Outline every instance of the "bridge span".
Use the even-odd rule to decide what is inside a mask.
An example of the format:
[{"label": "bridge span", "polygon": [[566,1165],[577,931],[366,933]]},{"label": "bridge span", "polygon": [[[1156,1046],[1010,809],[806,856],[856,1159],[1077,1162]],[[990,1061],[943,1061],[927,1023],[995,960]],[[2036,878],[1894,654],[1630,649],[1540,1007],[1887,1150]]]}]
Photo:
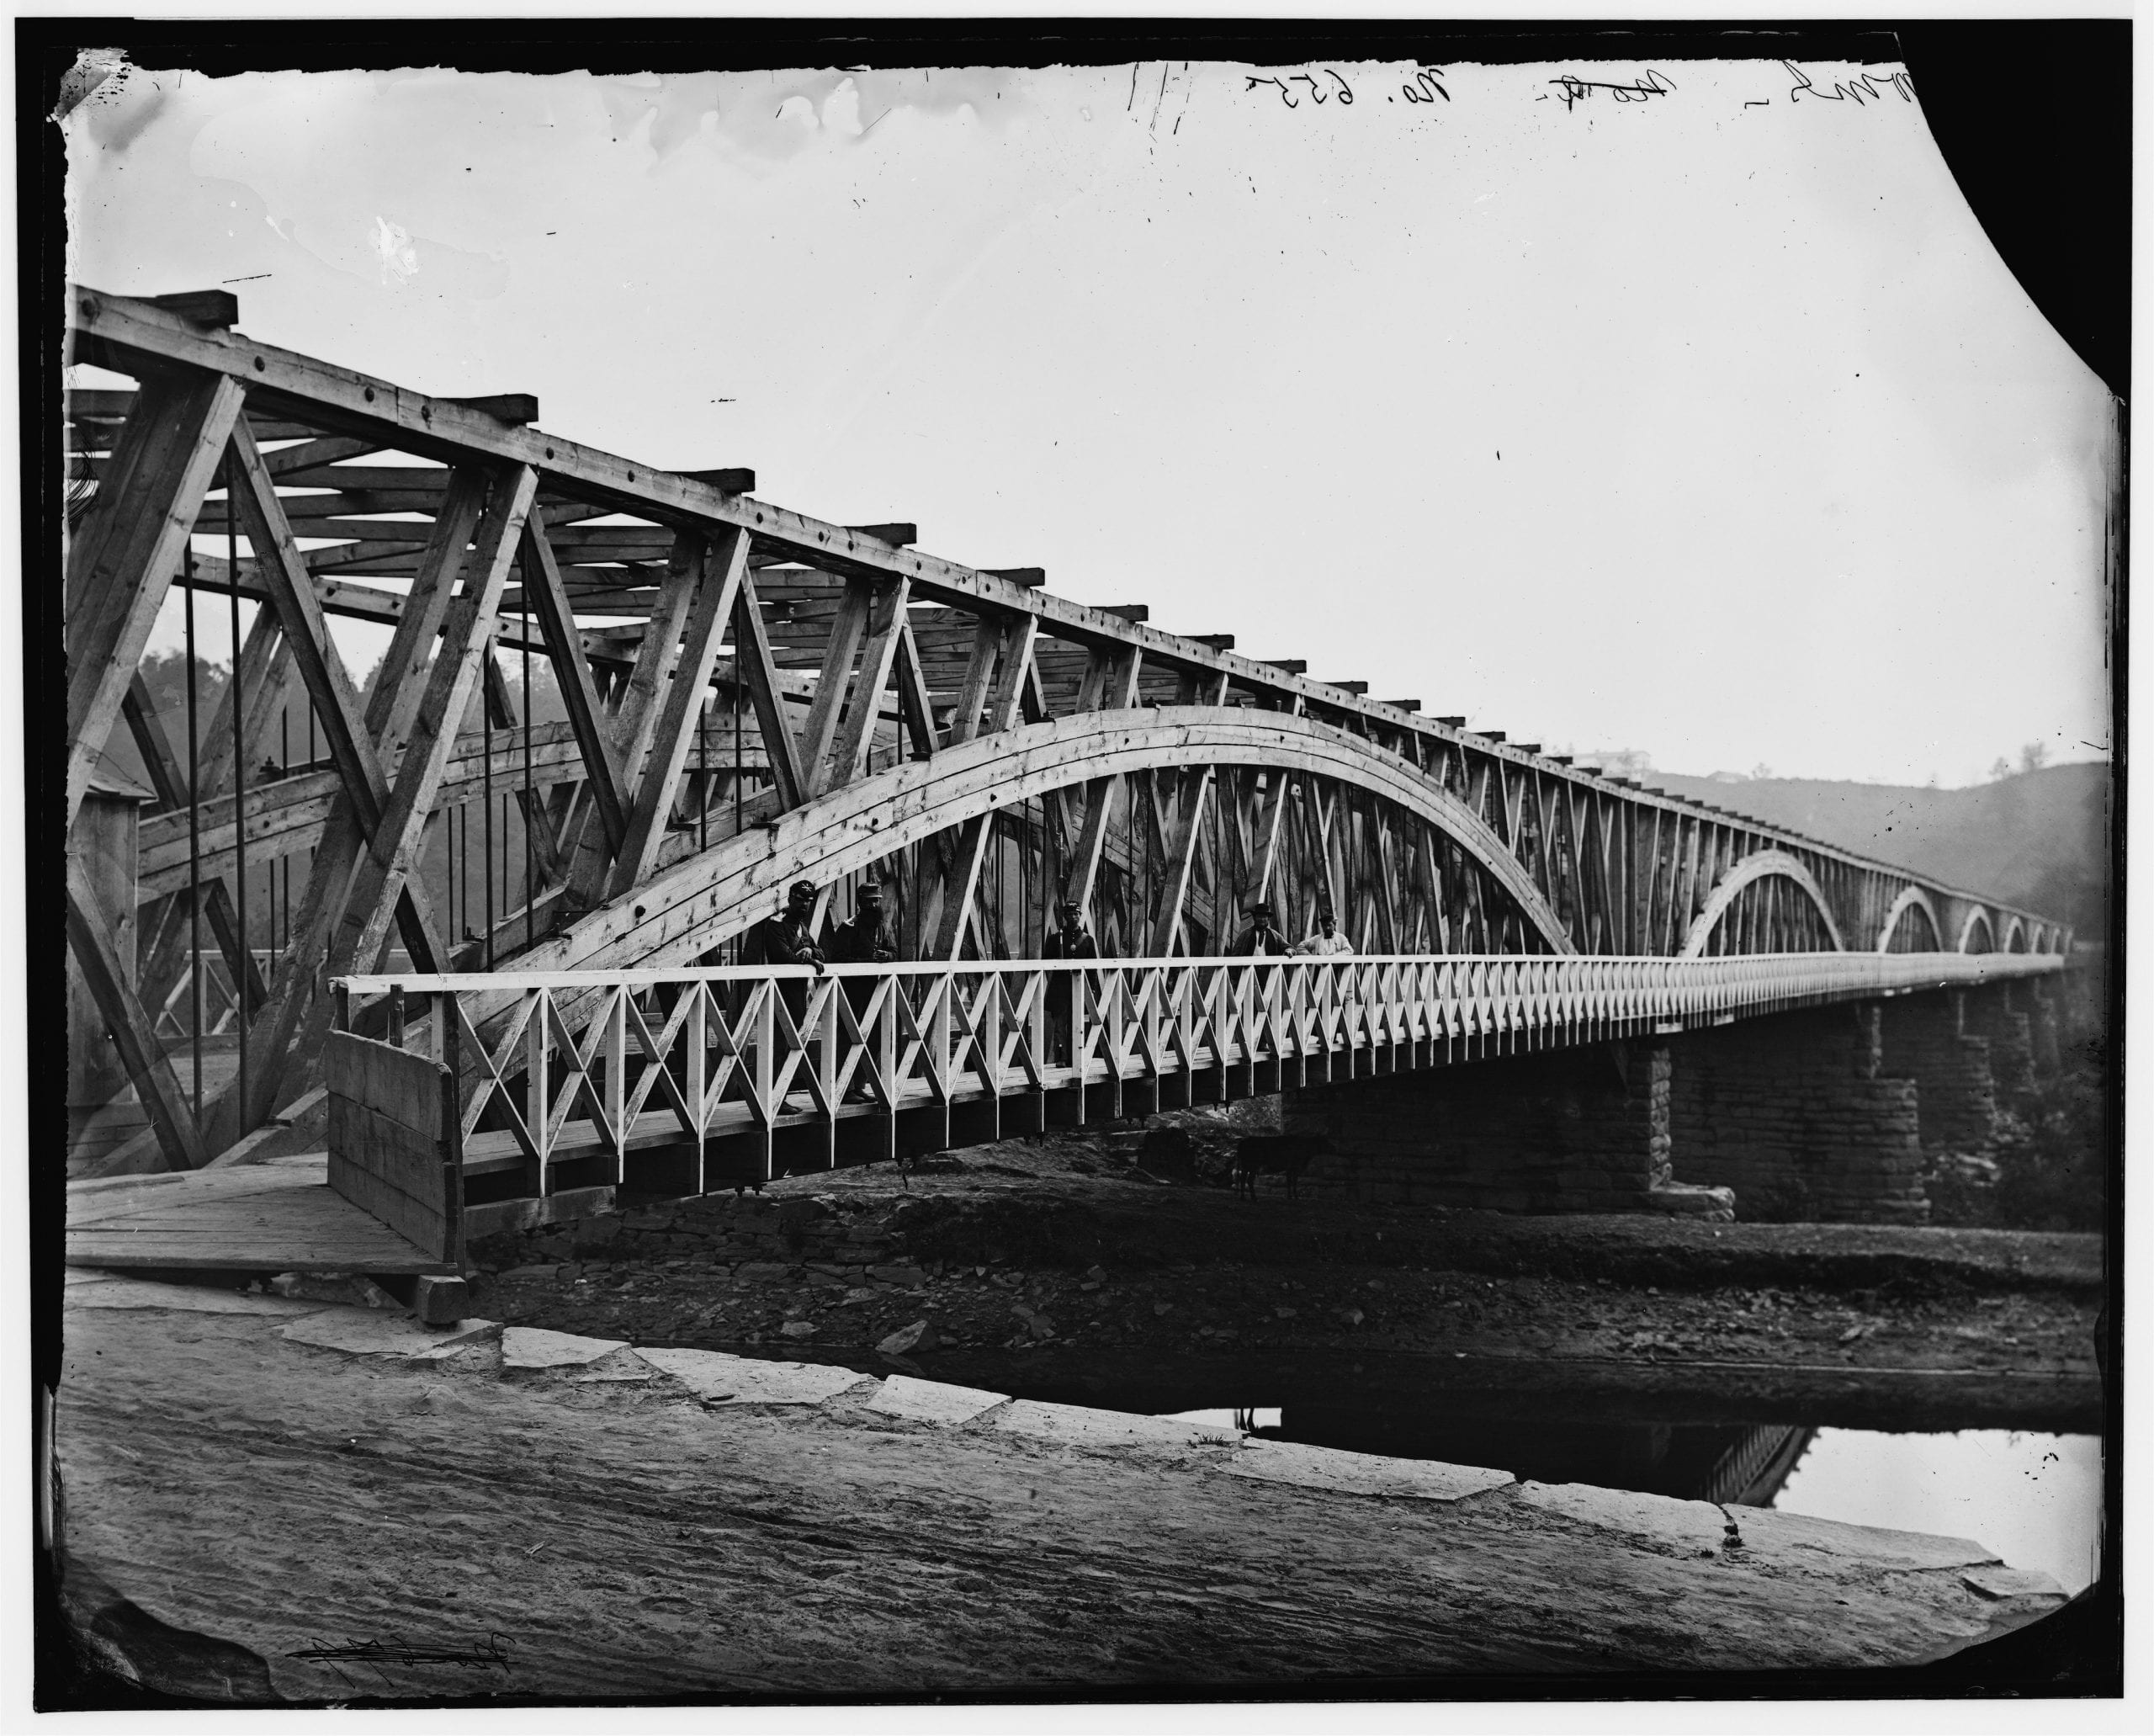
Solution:
[{"label": "bridge span", "polygon": [[[77,287],[68,300],[68,355],[135,383],[68,395],[66,916],[88,1053],[141,1101],[148,1128],[112,1160],[120,1168],[199,1168],[280,1128],[287,1146],[321,1144],[336,979],[457,1003],[459,1139],[515,1139],[528,1198],[633,1159],[649,1102],[729,1143],[719,1171],[760,1169],[809,1113],[823,1155],[910,1137],[875,1120],[1012,1116],[1257,1088],[1683,1026],[1702,1017],[2036,975],[2061,964],[2070,934],[2044,916],[1600,770],[1283,661],[1239,655],[1233,635],[1162,633],[1140,603],[1091,608],[1052,595],[1037,569],[975,567],[919,552],[910,525],[838,526],[760,500],[747,470],[661,470],[543,432],[531,397],[438,398],[252,339],[222,291],[135,300]],[[818,926],[872,875],[884,889],[904,968],[814,990],[791,1029],[772,982],[713,975],[798,879],[814,884]],[[183,704],[149,682],[145,649],[173,590],[229,618],[237,671],[199,720],[191,655]],[[1078,991],[1082,1082],[1042,1045],[1048,969],[1033,964],[1063,898],[1080,905],[1108,957]],[[1297,937],[1328,908],[1364,959],[1255,972],[1220,961],[1258,899]],[[331,628],[342,619],[389,629],[381,665],[360,681]],[[608,1155],[554,1160],[554,1121],[589,1129]],[[700,1019],[710,1060],[669,1071],[659,1055]],[[576,1047],[635,1028],[641,1072]],[[353,1039],[387,1030],[391,996],[358,993]],[[114,787],[114,738],[132,743],[146,788]],[[549,1109],[549,1068],[583,1107]],[[784,1107],[787,1071],[814,1111]],[[744,1046],[738,1019],[772,1025]]]},{"label": "bridge span", "polygon": [[[616,1192],[688,1194],[1158,1112],[1627,1038],[1658,1039],[1793,1010],[2039,979],[2062,966],[2050,955],[1867,953],[1666,958],[1511,957],[1115,960],[1103,964],[915,964],[353,978],[337,981],[342,1027],[329,1040],[331,1179],[421,1244],[454,1259],[464,1236],[576,1216],[613,1204]],[[379,1006],[386,1042],[349,1034],[369,1002]]]}]

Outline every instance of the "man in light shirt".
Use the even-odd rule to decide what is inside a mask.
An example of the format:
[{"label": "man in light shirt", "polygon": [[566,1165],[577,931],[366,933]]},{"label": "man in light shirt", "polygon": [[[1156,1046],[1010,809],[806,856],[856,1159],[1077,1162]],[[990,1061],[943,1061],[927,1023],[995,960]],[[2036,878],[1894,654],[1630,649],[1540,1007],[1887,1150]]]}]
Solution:
[{"label": "man in light shirt", "polygon": [[1318,913],[1318,932],[1292,948],[1297,956],[1323,957],[1352,954],[1355,949],[1350,941],[1337,931],[1334,913],[1327,907]]}]

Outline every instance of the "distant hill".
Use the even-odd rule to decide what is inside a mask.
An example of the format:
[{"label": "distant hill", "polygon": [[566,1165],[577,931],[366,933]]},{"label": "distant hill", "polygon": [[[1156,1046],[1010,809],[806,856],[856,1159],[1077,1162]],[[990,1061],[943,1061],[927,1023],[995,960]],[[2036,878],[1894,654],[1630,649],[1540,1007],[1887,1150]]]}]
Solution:
[{"label": "distant hill", "polygon": [[1934,877],[1944,883],[2053,916],[2074,926],[2081,940],[2098,940],[2106,920],[2112,768],[2105,763],[2073,763],[2009,776],[1989,783],[1954,789],[1789,778],[1726,780],[1653,772],[1646,775],[1653,784]]}]

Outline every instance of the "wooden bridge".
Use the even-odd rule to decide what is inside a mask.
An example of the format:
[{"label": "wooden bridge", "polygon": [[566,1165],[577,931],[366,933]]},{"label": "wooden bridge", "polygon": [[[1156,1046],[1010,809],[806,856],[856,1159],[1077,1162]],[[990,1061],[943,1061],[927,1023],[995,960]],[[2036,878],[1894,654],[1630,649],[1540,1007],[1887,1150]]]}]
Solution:
[{"label": "wooden bridge", "polygon": [[[662,471],[542,432],[531,398],[436,398],[247,337],[221,293],[136,300],[77,288],[68,300],[69,356],[135,382],[68,397],[67,932],[82,981],[151,1122],[133,1166],[199,1169],[281,1122],[319,1132],[338,1006],[355,1041],[397,1032],[446,1065],[475,1204],[617,1184],[644,1144],[695,1149],[693,1186],[767,1172],[789,1139],[821,1163],[954,1137],[968,1117],[1009,1128],[1447,1058],[2057,968],[2071,937],[2051,921],[1421,709],[1235,651],[1232,635],[1175,636],[1150,627],[1143,605],[1089,608],[1053,596],[1037,570],[974,568],[918,552],[910,525],[836,526],[758,500],[748,470]],[[791,1010],[773,973],[730,969],[740,937],[802,878],[819,888],[818,925],[872,874],[884,889],[902,966],[821,980]],[[199,717],[191,655],[184,708],[151,688],[144,651],[173,590],[229,619],[237,672]],[[1255,967],[1223,959],[1257,898],[1298,938],[1329,908],[1363,959]],[[1060,897],[1085,906],[1106,959],[1073,982],[1072,1050],[1050,1042],[1044,939]],[[98,846],[115,739],[132,741],[149,799],[130,799],[133,872]],[[388,629],[379,666],[356,679],[338,620]],[[205,993],[220,972],[231,1033],[205,1074]]]}]

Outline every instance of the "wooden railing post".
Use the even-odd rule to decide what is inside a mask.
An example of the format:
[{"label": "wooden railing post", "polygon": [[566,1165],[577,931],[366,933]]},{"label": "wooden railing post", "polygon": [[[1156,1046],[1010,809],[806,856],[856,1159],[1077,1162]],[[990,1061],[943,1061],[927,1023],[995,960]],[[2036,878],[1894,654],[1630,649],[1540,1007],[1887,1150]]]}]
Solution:
[{"label": "wooden railing post", "polygon": [[[707,1017],[709,1004],[709,989],[708,984],[698,979],[687,985],[692,1002],[684,1022],[682,1040],[687,1043],[684,1095],[691,1114],[690,1133],[695,1145],[695,1192],[699,1196],[707,1191],[706,1149],[709,1111],[707,1097],[708,1054]],[[772,1104],[773,1112],[783,1106]]]},{"label": "wooden railing post", "polygon": [[550,991],[542,987],[528,990],[535,1003],[525,1028],[526,1060],[526,1124],[536,1153],[535,1195],[543,1198],[550,1192],[550,1122],[549,1013]]}]

